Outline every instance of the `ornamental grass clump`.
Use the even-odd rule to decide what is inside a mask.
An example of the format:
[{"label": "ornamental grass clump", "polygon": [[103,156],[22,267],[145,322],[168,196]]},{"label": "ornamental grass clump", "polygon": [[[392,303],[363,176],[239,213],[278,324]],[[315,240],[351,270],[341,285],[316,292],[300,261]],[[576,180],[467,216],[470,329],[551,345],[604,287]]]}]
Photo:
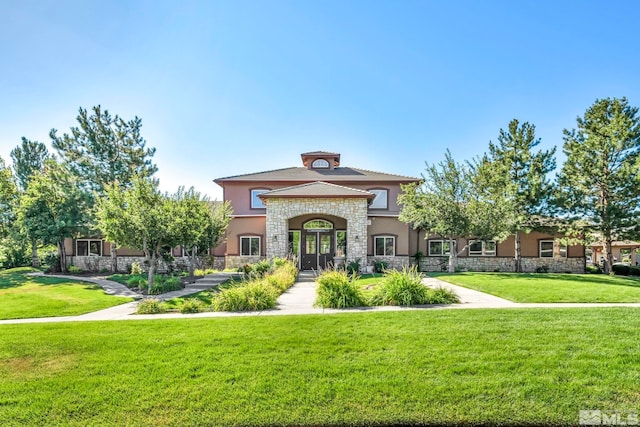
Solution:
[{"label": "ornamental grass clump", "polygon": [[162,313],[166,311],[164,306],[158,299],[154,298],[148,298],[140,301],[137,307],[136,314],[157,314]]},{"label": "ornamental grass clump", "polygon": [[189,298],[191,299],[186,299],[183,303],[180,308],[180,312],[184,314],[197,313],[205,310],[205,304],[201,301],[194,298]]},{"label": "ornamental grass clump", "polygon": [[317,278],[316,305],[325,308],[343,308],[365,306],[366,303],[361,291],[354,282],[356,277],[355,275],[349,276],[346,271],[331,270],[327,270]]},{"label": "ornamental grass clump", "polygon": [[388,271],[382,280],[382,284],[372,296],[370,301],[371,305],[395,305],[400,306],[434,304],[449,304],[459,302],[457,295],[453,292],[443,288],[431,289],[424,285],[422,281],[422,274],[418,271],[416,266],[401,269]]},{"label": "ornamental grass clump", "polygon": [[275,307],[278,294],[274,287],[270,286],[266,281],[252,281],[225,290],[215,295],[212,301],[212,306],[215,311],[259,311]]}]

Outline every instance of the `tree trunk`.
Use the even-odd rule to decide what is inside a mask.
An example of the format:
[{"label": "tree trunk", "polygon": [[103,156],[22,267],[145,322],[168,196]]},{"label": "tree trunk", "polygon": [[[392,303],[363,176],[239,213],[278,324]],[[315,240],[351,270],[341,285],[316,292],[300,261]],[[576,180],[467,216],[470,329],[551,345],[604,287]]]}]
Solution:
[{"label": "tree trunk", "polygon": [[62,273],[66,273],[67,272],[66,259],[66,251],[64,245],[64,240],[63,240],[58,243],[58,253],[59,257],[60,269]]},{"label": "tree trunk", "polygon": [[31,243],[32,255],[32,267],[37,268],[40,266],[39,257],[38,258],[37,247],[37,241],[32,239]]},{"label": "tree trunk", "polygon": [[115,242],[110,244],[111,264],[111,270],[113,274],[117,274],[117,250]]},{"label": "tree trunk", "polygon": [[514,262],[515,272],[517,273],[521,273],[522,271],[521,244],[521,236],[519,231],[515,231],[515,255]]},{"label": "tree trunk", "polygon": [[195,267],[197,252],[197,248],[198,247],[194,246],[191,248],[191,252],[189,255],[189,261],[190,259],[189,266],[189,278],[193,280]]},{"label": "tree trunk", "polygon": [[148,292],[146,293],[150,294],[152,287],[153,289],[155,271],[156,265],[156,254],[154,251],[151,255],[150,260],[148,259],[149,263],[148,278]]},{"label": "tree trunk", "polygon": [[609,236],[604,239],[603,251],[604,259],[604,273],[609,274],[612,270],[613,259],[612,248],[612,238]]},{"label": "tree trunk", "polygon": [[450,249],[449,259],[448,270],[449,273],[455,273],[457,265],[457,251],[455,245],[455,240],[451,239],[449,239]]}]

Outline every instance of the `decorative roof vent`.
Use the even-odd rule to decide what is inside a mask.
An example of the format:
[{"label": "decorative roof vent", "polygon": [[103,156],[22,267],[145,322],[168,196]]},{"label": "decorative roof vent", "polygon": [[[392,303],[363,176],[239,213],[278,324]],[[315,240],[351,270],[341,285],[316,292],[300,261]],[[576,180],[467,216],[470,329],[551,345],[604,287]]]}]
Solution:
[{"label": "decorative roof vent", "polygon": [[303,165],[309,169],[333,169],[339,166],[340,162],[340,154],[336,153],[320,151],[316,151],[314,152],[309,152],[301,154]]}]

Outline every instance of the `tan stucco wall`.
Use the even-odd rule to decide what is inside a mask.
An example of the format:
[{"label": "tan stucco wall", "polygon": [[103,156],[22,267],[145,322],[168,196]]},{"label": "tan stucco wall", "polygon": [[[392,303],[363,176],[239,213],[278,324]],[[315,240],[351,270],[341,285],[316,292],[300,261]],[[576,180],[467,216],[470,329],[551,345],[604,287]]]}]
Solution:
[{"label": "tan stucco wall", "polygon": [[265,255],[266,251],[265,237],[266,227],[266,217],[263,216],[259,217],[235,217],[231,220],[227,229],[226,238],[226,255],[233,256],[240,256],[240,236],[248,236],[252,235],[261,237],[261,255]]},{"label": "tan stucco wall", "polygon": [[387,217],[369,217],[370,225],[368,226],[367,251],[369,256],[373,256],[374,252],[374,236],[381,235],[390,235],[396,237],[396,256],[409,256],[414,254],[416,252],[410,253],[409,249],[410,235],[410,228],[406,223],[400,222],[397,218]]}]

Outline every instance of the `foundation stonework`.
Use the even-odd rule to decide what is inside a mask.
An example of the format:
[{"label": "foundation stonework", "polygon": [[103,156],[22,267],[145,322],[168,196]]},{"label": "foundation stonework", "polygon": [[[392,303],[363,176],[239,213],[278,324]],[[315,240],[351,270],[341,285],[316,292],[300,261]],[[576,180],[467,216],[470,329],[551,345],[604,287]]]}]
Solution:
[{"label": "foundation stonework", "polygon": [[[523,272],[527,272],[532,273],[539,269],[547,268],[548,272],[559,273],[585,273],[585,257],[571,258],[553,257],[555,258],[522,258],[522,264]],[[514,272],[514,259],[511,257],[458,257],[458,269],[461,270],[485,272]],[[448,264],[448,257],[426,257],[421,260],[420,265],[422,271],[446,271]]]},{"label": "foundation stonework", "polygon": [[[67,264],[76,266],[86,271],[111,271],[111,257],[107,256],[67,256]],[[148,270],[145,257],[135,256],[117,256],[117,270],[120,272],[130,272],[131,266],[134,262],[139,264],[144,272]],[[175,257],[172,266],[173,270],[188,271],[189,265],[189,259],[186,257]],[[213,261],[213,268],[220,270],[224,269],[224,257],[220,257],[216,256],[208,260],[209,263]],[[162,260],[159,260],[157,271],[163,273],[169,271],[168,265]],[[204,267],[203,259],[198,259],[196,265],[200,268]]]},{"label": "foundation stonework", "polygon": [[286,257],[288,253],[288,220],[298,216],[312,214],[337,216],[347,220],[347,263],[360,259],[360,265],[367,265],[367,200],[362,198],[271,198],[266,201],[266,254],[268,258],[275,257]]}]

